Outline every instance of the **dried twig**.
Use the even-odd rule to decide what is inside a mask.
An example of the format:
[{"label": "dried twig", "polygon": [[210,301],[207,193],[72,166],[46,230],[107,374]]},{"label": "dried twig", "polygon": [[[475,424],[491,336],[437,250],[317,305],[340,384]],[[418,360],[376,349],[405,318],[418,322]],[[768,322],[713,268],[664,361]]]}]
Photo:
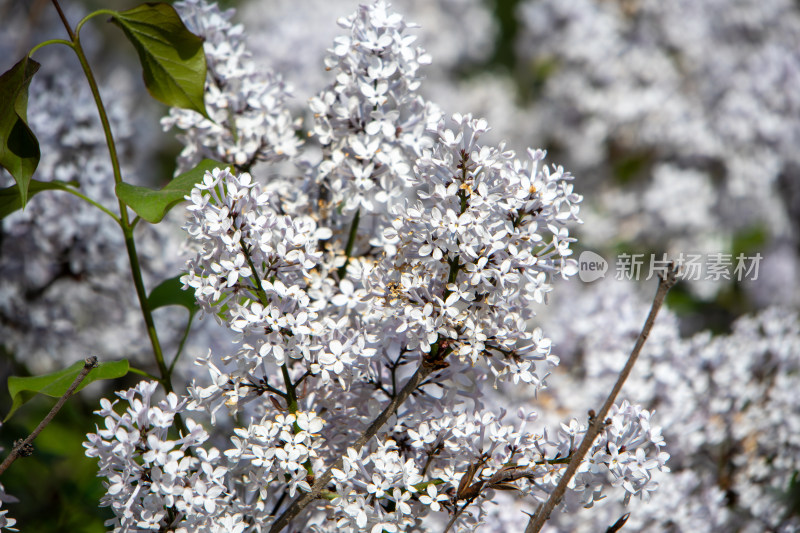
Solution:
[{"label": "dried twig", "polygon": [[2,475],[6,470],[18,457],[31,455],[32,451],[32,442],[39,434],[52,420],[68,399],[93,368],[97,367],[98,363],[97,357],[92,356],[86,359],[84,366],[71,385],[59,399],[47,415],[27,438],[15,442],[12,450],[0,466],[0,475]]},{"label": "dried twig", "polygon": [[668,292],[677,281],[678,268],[672,263],[662,275],[648,316],[641,332],[624,368],[621,372],[614,387],[599,412],[594,416],[590,415],[589,426],[580,445],[568,465],[557,486],[548,499],[531,518],[524,533],[538,533],[548,519],[553,510],[563,497],[569,482],[575,474],[581,462],[606,424],[606,417],[624,383],[630,374],[641,350],[648,337],[660,309]]}]

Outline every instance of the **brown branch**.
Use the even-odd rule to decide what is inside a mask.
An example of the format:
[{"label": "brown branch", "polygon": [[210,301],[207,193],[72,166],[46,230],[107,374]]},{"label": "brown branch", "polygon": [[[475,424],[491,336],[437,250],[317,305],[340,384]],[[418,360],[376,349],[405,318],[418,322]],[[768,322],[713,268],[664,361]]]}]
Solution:
[{"label": "brown branch", "polygon": [[443,533],[448,533],[453,525],[466,508],[477,498],[477,494],[467,500],[459,510],[456,504],[456,509],[453,515],[443,531]]},{"label": "brown branch", "polygon": [[[519,490],[512,482],[525,478],[534,481],[541,473],[523,466],[508,464],[500,469],[487,479],[481,479],[471,484],[476,471],[482,468],[485,463],[485,459],[470,465],[466,473],[462,477],[455,496],[452,500],[455,511],[442,533],[448,533],[460,514],[485,491],[492,490]],[[532,463],[538,465],[552,463],[548,461]],[[458,502],[466,500],[462,507],[458,509]],[[557,462],[562,460],[554,460]]]},{"label": "brown branch", "polygon": [[62,9],[57,0],[51,0],[70,38],[74,42],[75,40],[75,35]]},{"label": "brown branch", "polygon": [[[424,359],[415,373],[396,396],[392,399],[382,413],[377,417],[357,440],[349,447],[358,452],[369,440],[373,438],[399,407],[437,367],[429,364]],[[333,476],[333,469],[342,469],[345,453],[321,475],[317,477],[310,491],[299,496],[273,524],[269,533],[278,533],[306,507],[317,498]]]},{"label": "brown branch", "polygon": [[567,486],[596,438],[606,425],[606,417],[624,383],[630,374],[642,348],[648,337],[659,311],[668,292],[675,284],[677,280],[678,269],[673,262],[661,276],[657,291],[653,301],[651,309],[641,332],[632,351],[611,392],[596,417],[590,415],[589,426],[579,447],[568,465],[557,486],[548,499],[531,518],[524,533],[538,533],[566,492]]},{"label": "brown branch", "polygon": [[93,368],[97,367],[98,363],[97,357],[92,356],[86,359],[84,366],[73,382],[66,391],[59,399],[47,415],[27,438],[15,442],[12,450],[0,466],[0,475],[2,475],[6,470],[18,457],[32,454],[32,442],[39,434],[52,420],[68,399]]}]

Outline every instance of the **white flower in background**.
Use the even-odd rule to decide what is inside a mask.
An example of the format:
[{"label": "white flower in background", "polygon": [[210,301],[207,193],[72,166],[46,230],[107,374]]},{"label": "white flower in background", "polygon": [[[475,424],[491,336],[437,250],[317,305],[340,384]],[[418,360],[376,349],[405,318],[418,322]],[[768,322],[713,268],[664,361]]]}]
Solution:
[{"label": "white flower in background", "polygon": [[[794,472],[798,471],[797,407],[792,399],[800,371],[796,354],[800,346],[800,324],[796,311],[772,307],[753,317],[739,317],[729,334],[711,336],[707,331],[682,340],[678,333],[676,316],[663,311],[622,394],[636,399],[646,408],[653,408],[662,432],[658,432],[643,419],[641,428],[655,442],[662,434],[670,452],[668,477],[647,468],[652,463],[633,456],[632,483],[645,478],[633,472],[647,471],[660,486],[657,495],[648,502],[632,503],[628,510],[633,511],[627,526],[639,531],[690,531],[699,526],[710,531],[790,531],[798,526],[797,518],[784,510],[792,489]],[[565,286],[555,296],[570,302],[569,308],[554,306],[557,312],[547,317],[543,325],[552,335],[563,362],[548,380],[550,387],[542,394],[578,413],[594,407],[607,393],[630,350],[647,311],[647,302],[634,292],[634,286],[605,280],[580,294]],[[553,516],[552,525],[559,531],[592,531],[591,525],[566,513]],[[600,509],[597,519],[612,523],[626,511],[610,499],[596,504]],[[562,393],[581,389],[580,395]]]},{"label": "white flower in background", "polygon": [[[539,120],[531,122],[539,142],[555,145],[571,167],[590,178],[584,190],[593,192],[586,220],[603,221],[585,226],[602,229],[581,237],[593,247],[633,246],[685,252],[730,253],[733,240],[760,231],[765,249],[798,240],[795,183],[798,177],[798,143],[800,139],[800,100],[793,88],[800,83],[800,10],[789,0],[748,0],[732,4],[726,1],[624,2],[533,0],[520,4],[519,15],[522,24],[517,47],[524,74],[535,80],[534,109]],[[709,286],[689,283],[698,298],[710,299],[731,285],[719,282]],[[711,242],[729,243],[724,249],[707,248]],[[797,287],[797,276],[787,282]]]},{"label": "white flower in background", "polygon": [[[17,211],[4,218],[0,248],[0,346],[23,359],[30,370],[36,373],[49,372],[85,358],[87,353],[103,353],[105,359],[138,358],[140,353],[130,347],[138,346],[144,332],[130,277],[122,232],[109,216],[70,194],[59,191],[47,191],[32,197],[24,210]],[[73,183],[84,194],[113,212],[119,210],[104,135],[89,88],[77,70],[62,68],[55,74],[44,69],[33,78],[30,90],[28,120],[39,141],[42,157],[33,179],[44,181],[59,180]],[[148,153],[149,147],[139,143],[137,124],[130,120],[131,94],[128,86],[132,83],[127,71],[115,71],[108,82],[116,95],[107,108],[124,174],[129,181],[137,183],[136,154]],[[161,281],[165,273],[178,267],[180,261],[162,256],[170,233],[156,226],[137,231],[140,259],[146,277]],[[0,187],[15,186],[12,177],[0,168]]]}]

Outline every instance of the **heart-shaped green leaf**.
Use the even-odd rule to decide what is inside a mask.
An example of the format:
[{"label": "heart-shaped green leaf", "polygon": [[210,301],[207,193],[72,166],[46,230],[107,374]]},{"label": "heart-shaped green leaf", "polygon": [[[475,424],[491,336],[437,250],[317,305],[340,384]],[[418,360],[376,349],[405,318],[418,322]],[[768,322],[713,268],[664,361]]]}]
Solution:
[{"label": "heart-shaped green leaf", "polygon": [[[12,213],[23,207],[20,189],[15,186],[0,189],[0,220]],[[70,185],[77,185],[74,183],[70,183],[59,181],[44,182],[36,180],[30,180],[28,188],[28,200],[38,193],[45,190],[67,190]]]},{"label": "heart-shaped green leaf", "polygon": [[26,56],[0,77],[0,165],[12,175],[16,182],[22,208],[27,203],[29,186],[33,174],[40,160],[40,151],[38,141],[27,123],[28,90],[32,77],[37,71],[40,64]]},{"label": "heart-shaped green leaf", "polygon": [[[12,376],[8,378],[8,389],[13,401],[11,408],[4,421],[5,422],[14,414],[17,409],[37,394],[42,394],[53,397],[62,397],[84,367],[84,361],[79,361],[65,369],[49,374],[39,376],[23,377]],[[76,389],[77,392],[93,381],[108,379],[115,379],[126,375],[129,369],[129,364],[127,360],[101,362],[96,368],[92,369]]]},{"label": "heart-shaped green leaf", "polygon": [[224,163],[205,159],[192,169],[178,176],[168,183],[164,188],[157,190],[125,183],[119,183],[116,187],[116,193],[118,197],[143,219],[154,224],[160,222],[170,209],[184,200],[184,196],[188,195],[195,184],[201,182],[206,171],[210,171],[216,168],[224,168],[228,166]]},{"label": "heart-shaped green leaf", "polygon": [[195,35],[188,30],[173,7],[165,3],[146,3],[130,10],[116,13],[112,16],[112,21],[120,27],[136,49],[142,66],[145,85],[152,96],[166,105],[194,110],[208,118],[204,103],[204,92],[207,65],[203,49],[203,39]]},{"label": "heart-shaped green leaf", "polygon": [[193,290],[182,290],[183,285],[180,280],[181,275],[164,281],[152,290],[148,298],[148,302],[152,310],[162,307],[174,305],[185,307],[190,312],[190,319],[199,309],[196,303]]}]

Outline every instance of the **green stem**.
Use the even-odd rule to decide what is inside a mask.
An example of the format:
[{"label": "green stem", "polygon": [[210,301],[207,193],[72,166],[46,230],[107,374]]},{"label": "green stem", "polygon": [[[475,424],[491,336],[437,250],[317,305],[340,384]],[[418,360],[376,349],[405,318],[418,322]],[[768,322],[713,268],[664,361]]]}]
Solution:
[{"label": "green stem", "polygon": [[[75,39],[72,46],[79,60],[90,87],[94,99],[97,106],[109,151],[115,183],[116,184],[122,183],[122,179],[119,161],[116,148],[107,114],[99,92],[97,84],[79,40],[79,34],[76,33]],[[125,226],[129,226],[127,213],[124,208],[125,204],[120,201],[121,215]]]},{"label": "green stem", "polygon": [[[458,273],[462,265],[460,263],[460,256],[448,259],[449,268],[448,278],[443,295],[445,302],[452,292],[447,286],[456,282]],[[462,178],[462,184],[467,182],[468,172],[469,155],[462,151],[461,157],[461,161],[457,167],[458,170],[461,170]],[[460,200],[460,214],[464,214],[468,207],[468,199],[465,190],[459,188],[457,195]],[[438,352],[439,341],[437,339],[436,346]],[[457,239],[458,246],[460,244]]]},{"label": "green stem", "polygon": [[[442,301],[447,301],[452,292],[449,288],[449,284],[455,284],[460,270],[463,265],[460,264],[460,254],[446,260],[449,266],[448,278],[443,291]],[[440,349],[442,341],[442,336],[438,335],[436,342],[431,347],[430,356],[432,360],[442,360],[451,352],[448,350],[440,355]],[[463,183],[466,183],[467,173],[467,165],[469,158],[462,150],[462,159],[457,168],[461,170]],[[465,213],[468,206],[466,194],[463,189],[459,189],[457,194],[460,199],[460,206],[461,214]],[[457,239],[456,239],[457,246],[461,245]]]},{"label": "green stem", "polygon": [[117,215],[101,204],[93,200],[87,196],[74,189],[66,187],[61,189],[68,193],[73,195],[83,200],[106,214],[114,220],[117,224],[121,224],[120,218]]},{"label": "green stem", "polygon": [[128,370],[132,373],[146,377],[154,381],[159,381],[159,378],[143,370],[130,366]]},{"label": "green stem", "polygon": [[[147,297],[133,234],[133,229],[130,223],[126,204],[119,199],[119,223],[123,232],[133,280],[148,335],[161,377],[161,382],[167,392],[172,392],[171,375],[164,360],[163,353],[152,316],[152,312]],[[74,35],[72,47],[76,54],[89,84],[98,111],[105,136],[113,171],[115,184],[122,184],[122,179],[119,160],[108,117],[94,76],[80,43],[80,28],[89,18],[105,12],[114,16],[114,11],[101,10],[86,17],[79,24]]]},{"label": "green stem", "polygon": [[356,211],[356,212],[352,221],[348,238],[345,250],[345,254],[346,258],[344,263],[338,270],[339,280],[344,279],[347,266],[352,255],[352,252],[354,245],[360,220],[360,209]]},{"label": "green stem", "polygon": [[68,26],[67,31],[69,32],[72,39],[76,42],[79,40],[79,35],[82,28],[89,20],[97,16],[103,15],[107,15],[113,18],[117,15],[116,11],[104,9],[100,9],[89,14],[79,21],[76,27],[74,36]]},{"label": "green stem", "polygon": [[[282,374],[287,391],[286,398],[288,409],[290,413],[295,414],[298,410],[298,402],[295,387],[288,372],[288,368],[286,363],[280,366]],[[299,430],[299,427],[295,429]]]},{"label": "green stem", "polygon": [[249,250],[244,241],[243,238],[240,238],[240,245],[245,256],[248,265],[251,270],[251,275],[250,280],[253,285],[253,289],[260,303],[266,308],[270,303],[266,300],[266,294],[261,286],[260,281],[257,275],[257,271],[251,257],[250,258]]},{"label": "green stem", "polygon": [[[292,382],[291,376],[288,371],[288,366],[285,361],[280,367],[286,393],[281,395],[286,401],[288,411],[292,414],[296,414],[299,408],[296,390],[296,384]],[[243,237],[240,240],[240,245],[246,259],[247,263],[251,270],[251,276],[250,280],[254,287],[254,291],[258,298],[260,303],[265,307],[269,307],[269,302],[263,289],[260,285],[259,277]],[[314,474],[313,467],[309,458],[304,464],[309,477],[313,478]],[[293,429],[295,434],[299,433],[302,430],[296,422]],[[299,385],[301,380],[297,380]]]},{"label": "green stem", "polygon": [[[260,285],[259,279],[255,265],[250,255],[249,250],[242,237],[240,240],[240,245],[246,259],[247,263],[251,270],[251,275],[250,280],[254,287],[254,291],[259,301],[264,307],[268,307],[270,304],[263,289]],[[298,409],[298,405],[295,387],[288,372],[288,367],[285,361],[281,366],[281,371],[286,389],[286,393],[285,397],[288,409],[290,413],[295,414]],[[295,429],[299,432],[299,427]]]},{"label": "green stem", "polygon": [[28,56],[29,58],[32,57],[35,52],[44,47],[49,45],[56,44],[61,44],[72,48],[72,42],[66,40],[60,39],[54,39],[50,40],[44,41],[35,46],[29,51]]},{"label": "green stem", "polygon": [[170,365],[168,370],[171,375],[178,360],[181,355],[186,342],[190,333],[194,315],[190,313],[189,319],[188,319],[186,327],[184,331],[175,355]]},{"label": "green stem", "polygon": [[147,332],[161,377],[161,382],[167,393],[172,392],[171,374],[166,364],[158,336],[141,274],[141,268],[134,241],[132,229],[123,227],[123,232],[125,236],[125,242],[137,295],[140,305]]}]

